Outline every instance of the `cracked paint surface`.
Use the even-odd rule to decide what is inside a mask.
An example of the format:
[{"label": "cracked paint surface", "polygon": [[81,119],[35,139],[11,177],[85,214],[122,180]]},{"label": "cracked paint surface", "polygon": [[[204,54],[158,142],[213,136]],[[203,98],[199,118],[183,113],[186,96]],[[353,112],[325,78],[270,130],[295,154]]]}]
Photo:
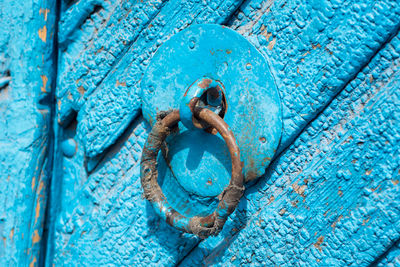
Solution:
[{"label": "cracked paint surface", "polygon": [[[399,65],[400,42],[398,37],[400,6],[396,0],[371,1],[315,0],[237,1],[115,1],[62,1],[60,2],[58,74],[56,91],[52,86],[54,78],[50,66],[55,15],[54,2],[30,1],[18,4],[8,0],[1,7],[5,21],[0,32],[0,127],[8,130],[0,133],[0,190],[0,217],[0,263],[6,265],[24,259],[26,264],[39,264],[44,213],[48,194],[47,158],[49,111],[49,92],[55,93],[57,109],[54,119],[54,162],[49,207],[46,265],[80,265],[84,264],[121,265],[240,265],[366,265],[374,263],[380,266],[395,265],[399,262],[399,188],[400,184]],[[224,24],[240,33],[257,47],[270,63],[281,96],[284,122],[282,140],[276,157],[264,176],[247,190],[238,208],[219,236],[200,242],[199,238],[176,231],[159,218],[142,196],[138,163],[149,128],[140,113],[139,83],[149,61],[159,46],[177,32],[195,23]],[[27,26],[10,31],[16,18],[24,21]],[[164,183],[163,191],[181,190],[174,184]],[[33,45],[49,54],[36,56],[37,50],[22,50]],[[166,166],[158,166],[165,169],[165,175],[172,175]],[[192,206],[199,200],[187,199]]]},{"label": "cracked paint surface", "polygon": [[[131,23],[137,23],[131,12],[121,9],[122,5],[111,3],[98,29],[89,34],[91,28],[85,25],[76,36],[88,38],[87,45],[78,46],[80,41],[64,44],[72,52],[62,55],[58,93],[59,142],[72,137],[77,141],[77,151],[73,157],[64,157],[59,149],[59,170],[65,174],[59,181],[64,191],[58,192],[63,196],[55,214],[52,256],[55,262],[99,262],[103,264],[132,264],[195,265],[204,264],[221,265],[256,264],[267,263],[280,265],[302,263],[311,265],[336,264],[366,265],[377,260],[387,251],[398,234],[396,229],[398,188],[395,184],[398,167],[396,159],[399,127],[394,115],[399,101],[396,94],[398,46],[396,36],[399,26],[400,6],[394,1],[364,1],[357,3],[349,1],[252,1],[214,1],[207,7],[198,2],[155,2],[149,5],[148,15],[128,36],[125,45],[117,35],[112,36],[113,30],[124,32]],[[147,64],[159,45],[175,33],[192,23],[223,23],[242,34],[260,50],[270,63],[283,102],[284,122],[282,141],[278,150],[280,154],[262,179],[248,190],[238,209],[219,236],[201,242],[195,237],[180,233],[158,218],[141,196],[138,167],[141,148],[149,130],[140,115],[139,83]],[[170,178],[162,186],[164,192],[182,190]],[[110,49],[118,49],[113,55],[107,56]],[[172,175],[165,166],[158,166],[165,169],[165,175]],[[190,205],[195,205],[197,199],[188,199]],[[61,21],[69,19],[66,12]],[[133,9],[141,3],[131,3]],[[386,105],[391,112],[384,113]],[[120,41],[115,48],[109,46]],[[120,23],[110,22],[120,18]]]},{"label": "cracked paint surface", "polygon": [[0,5],[0,83],[0,234],[0,266],[37,266],[44,262],[42,246],[43,242],[45,213],[48,196],[49,181],[51,168],[49,154],[51,150],[50,140],[51,106],[51,92],[55,78],[53,41],[55,32],[55,1],[3,1]]}]

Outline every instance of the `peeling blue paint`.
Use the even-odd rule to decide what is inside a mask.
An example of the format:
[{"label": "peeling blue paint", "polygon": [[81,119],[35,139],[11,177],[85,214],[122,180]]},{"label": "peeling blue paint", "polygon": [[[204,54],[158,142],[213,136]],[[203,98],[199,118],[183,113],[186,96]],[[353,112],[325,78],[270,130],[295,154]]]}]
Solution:
[{"label": "peeling blue paint", "polygon": [[[0,5],[0,130],[0,157],[0,265],[41,264],[42,235],[44,208],[50,195],[46,265],[215,265],[357,265],[397,266],[399,261],[399,161],[399,46],[400,6],[397,0],[363,1],[335,0],[313,1],[288,0],[208,1],[67,1],[61,0],[57,89],[54,89],[53,39],[55,35],[55,1],[3,1]],[[241,34],[255,46],[269,62],[282,100],[283,126],[282,141],[278,148],[278,156],[261,179],[251,186],[220,235],[202,242],[197,238],[180,232],[164,223],[141,196],[138,162],[149,128],[140,113],[139,83],[152,57],[160,46],[174,35],[191,25],[202,23],[223,24]],[[49,184],[48,137],[52,104],[58,105],[54,126],[54,166],[50,193],[45,190]],[[178,191],[183,192],[170,170],[160,161],[159,171],[165,172],[162,190],[171,197]],[[186,208],[201,202],[204,207],[216,204],[187,194]],[[39,219],[33,219],[39,203]],[[52,102],[51,93],[56,93],[56,104]]]},{"label": "peeling blue paint", "polygon": [[51,147],[52,93],[54,92],[55,70],[56,65],[54,46],[56,18],[56,1],[48,1],[35,0],[31,1],[1,1],[0,8],[0,161],[0,266],[38,266],[44,262],[44,247],[46,239],[46,234],[44,230],[45,214],[47,204],[52,162],[51,157],[52,151]]},{"label": "peeling blue paint", "polygon": [[[357,199],[343,197],[370,190],[363,180],[362,171],[361,162],[357,173],[343,167],[334,173],[339,162],[346,162],[346,152],[334,152],[338,144],[347,137],[338,130],[338,143],[332,143],[336,124],[347,117],[347,112],[335,118],[335,109],[325,108],[336,99],[337,103],[350,105],[359,98],[343,95],[339,92],[351,93],[354,89],[350,82],[369,64],[371,59],[398,30],[400,9],[396,1],[387,0],[378,2],[365,0],[357,3],[350,1],[261,1],[253,0],[240,3],[228,1],[211,1],[204,7],[203,3],[171,1],[150,5],[149,15],[137,29],[121,36],[127,37],[126,44],[118,43],[116,55],[107,57],[107,51],[112,51],[111,45],[119,40],[110,33],[114,31],[123,32],[139,21],[132,18],[133,11],[124,19],[125,10],[116,5],[110,9],[110,20],[99,28],[99,35],[91,37],[95,45],[63,56],[59,92],[60,108],[59,119],[64,123],[76,110],[78,152],[70,161],[59,166],[74,166],[80,171],[70,172],[62,177],[66,181],[76,181],[76,194],[68,190],[68,199],[58,212],[53,255],[55,263],[72,263],[77,262],[112,264],[159,264],[164,265],[187,264],[246,264],[264,262],[284,264],[286,260],[310,264],[337,264],[350,263],[362,265],[371,262],[391,245],[385,239],[377,240],[360,237],[369,253],[348,253],[361,246],[355,233],[368,230],[363,225],[364,215],[371,214],[372,228],[380,238],[388,220],[375,212],[356,210],[360,215],[345,215]],[[137,164],[148,127],[138,115],[140,111],[139,82],[157,48],[175,34],[190,25],[204,22],[215,23],[223,22],[253,43],[269,61],[282,100],[283,122],[282,140],[277,153],[283,153],[269,169],[267,176],[254,185],[242,200],[229,225],[219,236],[200,243],[198,239],[178,232],[162,221],[141,197]],[[161,186],[169,201],[174,201],[173,196],[184,192],[165,163],[160,162],[159,171],[165,173]],[[389,67],[371,65],[377,73],[364,74],[366,83],[379,77],[379,73],[393,70]],[[203,206],[212,208],[215,204],[188,196],[184,210],[204,201]],[[96,166],[87,175],[83,166],[84,151]],[[339,151],[356,150],[360,142],[353,141]],[[378,198],[363,198],[364,203],[377,204]],[[309,158],[313,163],[304,166],[305,178],[299,170]],[[398,192],[395,186],[388,194],[387,201]],[[363,142],[367,144],[381,143],[378,138]],[[331,204],[327,205],[323,196],[329,193]],[[91,28],[85,25],[82,36],[89,33]],[[78,90],[81,86],[85,89],[83,98]],[[305,127],[311,137],[301,134]],[[332,154],[344,156],[337,159],[328,156]],[[343,184],[339,192],[336,178]],[[297,205],[303,212],[295,213],[296,209],[293,205]],[[313,139],[317,133],[325,139]],[[383,167],[386,159],[378,159]],[[359,153],[360,159],[368,148]],[[170,205],[180,206],[178,200]],[[307,127],[312,120],[315,126]],[[132,1],[132,11],[137,6]],[[396,48],[389,53],[397,54]],[[335,230],[330,226],[336,222]],[[328,235],[330,230],[337,234]],[[310,179],[307,185],[303,179]]]}]

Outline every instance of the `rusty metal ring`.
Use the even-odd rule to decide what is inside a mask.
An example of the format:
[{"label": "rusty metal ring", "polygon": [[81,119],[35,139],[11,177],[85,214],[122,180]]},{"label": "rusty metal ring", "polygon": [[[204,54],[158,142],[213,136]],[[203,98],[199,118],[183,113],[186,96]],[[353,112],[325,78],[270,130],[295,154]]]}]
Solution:
[{"label": "rusty metal ring", "polygon": [[220,232],[228,217],[235,209],[244,191],[243,180],[242,163],[240,160],[240,152],[234,136],[225,121],[212,111],[204,108],[200,108],[193,105],[192,108],[193,114],[199,119],[205,122],[218,131],[226,142],[230,153],[232,166],[232,173],[230,183],[222,192],[218,197],[219,201],[218,205],[212,214],[204,217],[196,216],[189,218],[182,215],[170,206],[159,185],[157,180],[158,176],[157,165],[157,156],[166,138],[170,133],[173,126],[177,124],[180,120],[179,110],[174,110],[167,115],[162,119],[157,121],[153,127],[149,135],[143,150],[141,161],[141,183],[144,190],[144,195],[147,200],[151,202],[156,212],[172,226],[182,231],[196,235],[201,238],[206,238],[211,235],[216,235]]}]

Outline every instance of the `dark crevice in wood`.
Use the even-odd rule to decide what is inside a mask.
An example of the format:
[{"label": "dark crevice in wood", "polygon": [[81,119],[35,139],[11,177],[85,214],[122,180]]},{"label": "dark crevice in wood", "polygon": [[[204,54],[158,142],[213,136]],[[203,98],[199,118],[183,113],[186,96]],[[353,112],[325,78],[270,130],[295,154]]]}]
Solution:
[{"label": "dark crevice in wood", "polygon": [[386,251],[377,257],[369,266],[378,266],[378,264],[384,260],[392,250],[398,248],[400,245],[400,238],[392,243],[391,244]]},{"label": "dark crevice in wood", "polygon": [[234,11],[233,10],[229,16],[227,16],[227,18],[221,23],[223,24],[221,25],[228,26],[232,23],[231,22],[239,12],[240,10],[240,9],[244,3],[244,0],[241,0]]},{"label": "dark crevice in wood", "polygon": [[[298,133],[294,136],[285,144],[280,144],[280,145],[269,166],[273,166],[278,158],[289,149],[290,145],[293,144],[296,139],[323,113],[325,109],[329,107],[330,105],[338,96],[357,76],[364,68],[368,66],[373,59],[393,38],[395,36],[399,33],[400,27],[400,23],[393,32],[379,47],[370,57],[364,64],[360,65],[359,69],[355,72],[353,76],[345,83],[343,85],[329,101],[315,114],[313,118],[306,123],[303,128],[299,129]],[[377,258],[370,266],[377,266],[373,263],[379,263],[379,259],[383,259],[389,252],[391,248],[397,245],[397,243],[392,243],[386,252]],[[200,245],[202,241],[200,241],[178,262],[176,266],[178,266]],[[261,183],[265,183],[265,173],[256,181],[253,186],[257,187]],[[241,227],[235,234],[231,236],[232,240],[242,229]],[[267,167],[266,171],[269,169]],[[395,242],[400,242],[399,240]],[[244,196],[245,198],[246,191]]]},{"label": "dark crevice in wood", "polygon": [[0,80],[0,90],[4,89],[8,87],[10,80],[11,82],[11,77],[10,70],[7,69],[7,70],[3,72],[5,73],[2,73]]},{"label": "dark crevice in wood", "polygon": [[61,0],[56,0],[55,5],[55,13],[53,44],[53,55],[54,69],[52,82],[50,86],[51,90],[48,94],[48,99],[46,103],[50,110],[50,115],[48,139],[49,139],[47,157],[47,169],[49,177],[47,184],[45,208],[42,239],[41,238],[40,256],[38,262],[39,266],[45,266],[47,261],[47,263],[52,261],[46,257],[53,254],[53,250],[48,253],[48,249],[53,247],[48,243],[54,241],[54,233],[52,230],[53,225],[51,220],[52,214],[51,215],[53,196],[58,202],[59,200],[57,197],[52,195],[52,189],[54,175],[56,151],[55,150],[55,140],[56,135],[54,125],[57,121],[56,110],[56,88],[58,73],[58,64],[59,50],[58,37],[60,13],[61,4]]},{"label": "dark crevice in wood", "polygon": [[[95,157],[91,158],[85,156],[85,168],[88,175],[92,174],[94,172],[109,159],[119,152],[123,146],[124,143],[127,142],[134,129],[139,123],[143,118],[142,114],[140,113],[135,117],[134,117],[126,128],[121,135],[117,138],[113,144],[109,146],[106,150],[99,154]],[[88,164],[94,164],[89,169]]]}]

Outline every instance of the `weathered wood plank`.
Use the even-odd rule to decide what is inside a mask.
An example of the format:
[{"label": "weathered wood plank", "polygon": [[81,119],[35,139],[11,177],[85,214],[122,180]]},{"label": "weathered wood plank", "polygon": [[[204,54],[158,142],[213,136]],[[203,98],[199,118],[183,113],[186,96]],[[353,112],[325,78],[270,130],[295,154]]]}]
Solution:
[{"label": "weathered wood plank", "polygon": [[[229,25],[241,32],[268,56],[277,78],[277,84],[281,91],[285,113],[285,130],[281,151],[299,134],[306,124],[320,112],[369,60],[398,27],[397,17],[400,11],[393,0],[376,3],[365,1],[360,5],[349,2],[324,2],[325,6],[318,3],[306,3],[278,1],[272,3],[250,1]],[[108,157],[88,178],[88,184],[98,180],[104,188],[100,191],[85,189],[77,192],[72,190],[62,194],[63,198],[71,195],[71,202],[65,201],[59,225],[56,261],[61,262],[73,256],[93,262],[98,256],[105,263],[111,261],[106,255],[122,253],[120,258],[112,258],[120,263],[150,262],[154,260],[160,264],[171,264],[179,261],[196,243],[196,239],[180,239],[180,235],[152,216],[151,210],[146,210],[150,215],[141,213],[146,203],[134,193],[133,202],[131,211],[138,212],[138,218],[131,219],[129,212],[116,212],[109,201],[124,191],[118,187],[116,182],[109,179],[107,173],[121,167],[123,173],[129,171],[135,163],[107,165],[107,161],[112,161],[112,157]],[[90,156],[97,155],[114,142],[138,112],[139,107],[137,95],[138,83],[146,64],[158,45],[154,40],[148,43],[146,38],[157,36],[167,30],[158,25],[155,30],[151,28],[144,31],[131,47],[127,54],[116,64],[115,72],[107,72],[98,87],[94,86],[93,92],[87,99],[83,107],[74,104],[78,114],[79,124],[78,133],[83,142],[78,144],[80,151],[78,156],[65,166],[75,166],[75,172],[64,175],[65,180],[77,179],[77,173],[85,173],[78,166],[83,166],[84,146]],[[127,229],[126,235],[111,236],[104,224],[106,220],[119,220],[120,229]],[[107,214],[107,207],[120,216],[115,218],[106,216],[96,219],[98,213],[97,194],[104,197],[101,204],[102,214]],[[81,231],[93,221],[100,225],[99,232]],[[137,180],[138,175],[137,170],[127,173],[136,183],[135,190],[140,190]],[[150,233],[144,221],[149,216],[155,231]],[[97,240],[99,244],[94,247],[94,253],[90,254],[87,243]],[[135,233],[127,224],[135,219]],[[147,251],[147,243],[151,243],[151,254]],[[85,190],[89,192],[85,198],[80,198]],[[196,251],[204,246],[208,249],[213,248],[204,243]],[[62,229],[64,223],[72,226],[67,229]],[[376,17],[373,23],[367,20],[372,16]],[[163,21],[174,24],[161,15]],[[159,232],[161,236],[160,241],[155,239]],[[140,238],[140,232],[146,233],[144,238]],[[321,11],[319,7],[328,8],[328,11]],[[334,14],[328,13],[330,6]],[[108,248],[102,247],[110,241]],[[356,6],[362,6],[359,13]],[[168,36],[164,40],[174,33],[172,29]],[[122,157],[126,151],[115,158]],[[94,208],[87,211],[86,206]],[[125,248],[131,256],[124,253]],[[357,14],[364,15],[358,19]]]},{"label": "weathered wood plank", "polygon": [[0,9],[0,178],[0,266],[37,266],[42,262],[43,228],[46,206],[51,164],[51,158],[48,158],[51,114],[51,99],[55,77],[55,69],[54,44],[56,12],[56,1],[1,1]]},{"label": "weathered wood plank", "polygon": [[[393,0],[377,2],[367,0],[361,3],[342,1],[332,2],[328,1],[306,2],[281,0],[273,2],[267,1],[250,1],[229,25],[245,36],[269,58],[274,71],[283,101],[284,125],[281,149],[288,146],[301,130],[343,87],[369,60],[379,48],[399,26],[399,5]],[[88,156],[95,156],[113,143],[139,111],[140,100],[137,94],[139,89],[137,84],[149,59],[158,46],[174,33],[175,27],[168,35],[168,23],[159,30],[157,26],[147,29],[142,33],[130,52],[118,64],[116,72],[110,75],[99,88],[95,94],[89,98],[80,114],[80,131],[85,144]],[[182,18],[186,27],[194,15],[189,9],[187,18]],[[161,21],[169,21],[160,14],[156,18],[161,17]],[[212,22],[221,23],[224,19],[220,19]]]},{"label": "weathered wood plank", "polygon": [[248,190],[236,214],[226,225],[221,236],[203,241],[181,264],[195,266],[201,263],[220,265],[227,262],[234,264],[301,265],[348,265],[365,266],[372,262],[400,238],[400,119],[400,94],[398,89],[400,85],[400,36],[398,35],[385,46],[357,76],[301,134],[291,146],[276,160],[264,179],[254,187]]},{"label": "weathered wood plank", "polygon": [[[113,262],[132,265],[156,262],[163,264],[172,265],[185,255],[198,242],[198,238],[190,237],[182,238],[182,234],[168,226],[156,216],[151,208],[141,195],[138,161],[147,131],[143,122],[138,125],[131,127],[123,138],[107,152],[101,163],[88,175],[85,169],[85,151],[86,140],[92,138],[97,142],[107,141],[107,147],[111,143],[104,139],[111,137],[117,139],[120,134],[90,137],[80,125],[77,130],[72,126],[60,128],[57,136],[55,173],[64,173],[52,186],[52,196],[61,200],[53,202],[53,208],[56,219],[52,219],[53,223],[52,229],[54,238],[49,246],[48,263],[72,264],[78,262],[109,264]],[[145,56],[145,63],[161,42],[156,40],[162,35],[165,40],[194,21],[202,22],[224,22],[241,1],[215,1],[212,6],[202,1],[169,1],[157,14],[152,23],[133,43],[126,54],[116,64],[115,69],[107,74],[98,87],[93,86],[92,94],[87,90],[89,104],[94,106],[91,114],[96,114],[97,105],[102,107],[103,111],[109,111],[107,119],[103,114],[91,122],[98,130],[103,123],[95,124],[100,120],[114,121],[119,124],[121,119],[129,125],[133,106],[123,104],[126,114],[113,113],[110,109],[118,106],[119,101],[126,101],[128,98],[121,99],[117,96],[128,94],[136,88],[146,64],[140,64]],[[72,137],[77,141],[77,150],[71,158],[63,155],[63,143],[67,146]],[[78,121],[86,120],[86,111],[79,109]],[[119,85],[114,88],[117,78]],[[124,200],[118,200],[122,194]],[[121,127],[122,132],[127,127]]]},{"label": "weathered wood plank", "polygon": [[380,1],[374,1],[366,0],[357,2],[342,0],[305,1],[293,0],[261,1],[248,1],[237,13],[228,25],[243,35],[257,47],[269,60],[281,95],[284,121],[280,151],[289,145],[309,121],[313,119],[335,96],[369,61],[376,52],[398,29],[400,25],[400,4],[396,0]]},{"label": "weathered wood plank", "polygon": [[[117,139],[139,112],[141,104],[138,94],[140,89],[139,83],[150,58],[162,43],[176,33],[193,23],[222,23],[229,18],[241,1],[218,0],[210,2],[198,1],[168,1],[143,30],[139,27],[135,29],[134,42],[128,47],[128,51],[119,61],[95,57],[99,61],[104,61],[105,66],[96,64],[94,60],[89,60],[81,66],[78,72],[80,82],[76,83],[78,77],[62,79],[63,83],[68,81],[68,84],[60,84],[61,91],[65,90],[64,97],[60,97],[60,113],[62,117],[69,112],[63,112],[64,106],[68,109],[73,104],[79,111],[79,134],[83,141],[88,156],[92,157],[102,152]],[[109,48],[105,47],[101,53],[110,53]],[[79,88],[83,88],[84,93],[83,97]],[[98,74],[93,78],[92,72]],[[105,42],[99,42],[103,47]],[[122,52],[116,56],[121,57]]]},{"label": "weathered wood plank", "polygon": [[[155,213],[150,204],[143,200],[139,175],[140,168],[139,163],[141,151],[149,130],[147,124],[142,119],[129,127],[117,144],[113,146],[112,150],[82,185],[75,184],[76,192],[71,189],[71,181],[81,169],[73,159],[64,158],[61,167],[65,168],[63,180],[59,186],[66,188],[60,193],[64,198],[61,205],[62,211],[56,222],[55,240],[52,240],[55,254],[50,256],[54,259],[49,262],[58,265],[75,265],[80,263],[102,265],[138,266],[147,264],[172,265],[189,251],[198,242],[197,238],[185,235],[167,225]],[[77,155],[83,155],[83,145],[78,145]],[[71,198],[67,197],[69,193],[74,193]]]},{"label": "weathered wood plank", "polygon": [[392,247],[379,258],[371,265],[373,266],[377,266],[382,267],[386,266],[391,267],[399,266],[400,264],[400,240],[398,240],[398,241],[394,243]]},{"label": "weathered wood plank", "polygon": [[57,96],[59,100],[59,110],[58,115],[60,124],[69,119],[74,110],[78,111],[87,98],[115,66],[132,45],[142,30],[148,26],[161,7],[164,1],[160,0],[148,1],[116,1],[106,2],[94,0],[90,1],[79,1],[71,6],[61,15],[60,28],[60,39],[61,55],[59,76],[57,88]]}]

